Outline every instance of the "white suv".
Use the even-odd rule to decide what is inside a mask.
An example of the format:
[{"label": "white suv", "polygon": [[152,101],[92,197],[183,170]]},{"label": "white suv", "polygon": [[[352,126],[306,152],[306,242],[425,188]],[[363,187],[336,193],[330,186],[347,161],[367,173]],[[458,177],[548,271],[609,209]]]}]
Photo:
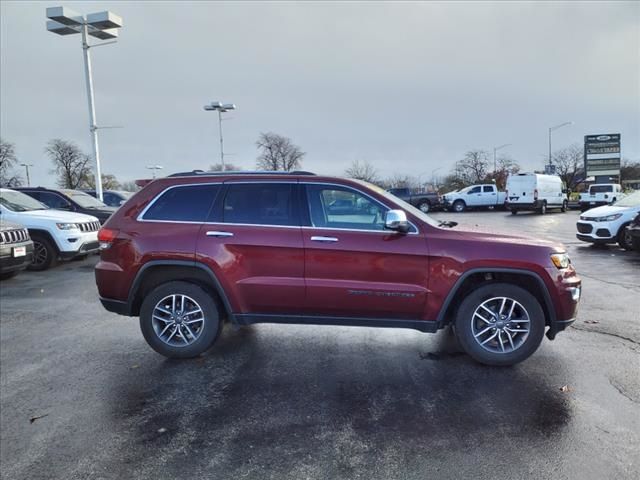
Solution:
[{"label": "white suv", "polygon": [[640,191],[637,191],[614,203],[616,204],[594,208],[583,213],[577,223],[577,228],[578,232],[576,236],[580,240],[597,244],[619,243],[622,248],[631,249],[631,237],[626,228],[640,211]]},{"label": "white suv", "polygon": [[26,194],[12,190],[0,188],[0,215],[3,220],[22,224],[27,228],[34,243],[33,261],[28,268],[32,270],[44,270],[54,265],[58,259],[67,260],[78,257],[82,257],[99,250],[99,243],[96,235],[101,225],[96,217],[82,214],[51,209]]}]

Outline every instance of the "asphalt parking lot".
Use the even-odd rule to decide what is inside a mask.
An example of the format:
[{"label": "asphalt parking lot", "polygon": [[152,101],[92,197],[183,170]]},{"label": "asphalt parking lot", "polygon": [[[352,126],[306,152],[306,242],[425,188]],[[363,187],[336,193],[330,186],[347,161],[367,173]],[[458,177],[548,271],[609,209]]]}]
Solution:
[{"label": "asphalt parking lot", "polygon": [[461,214],[437,213],[433,216],[502,231],[563,241],[583,279],[583,297],[577,323],[552,342],[545,339],[539,351],[522,364],[509,368],[490,368],[476,364],[458,350],[446,331],[433,335],[413,331],[323,326],[258,325],[238,330],[226,328],[214,348],[197,360],[167,361],[146,346],[135,319],[109,314],[99,304],[93,277],[94,257],[38,273],[26,272],[0,285],[1,457],[2,478],[13,479],[215,478],[220,479],[375,479],[475,478],[634,479],[640,477],[640,254],[613,247],[595,248],[574,239],[576,212],[513,216],[505,212],[472,212]]}]

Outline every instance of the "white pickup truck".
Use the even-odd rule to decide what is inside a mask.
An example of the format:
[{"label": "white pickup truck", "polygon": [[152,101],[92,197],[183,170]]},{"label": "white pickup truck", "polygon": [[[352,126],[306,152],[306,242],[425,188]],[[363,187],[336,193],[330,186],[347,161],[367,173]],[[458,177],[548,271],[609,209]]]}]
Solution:
[{"label": "white pickup truck", "polygon": [[592,208],[605,205],[609,205],[618,200],[622,199],[625,195],[620,184],[594,184],[589,187],[588,191],[580,194],[579,202],[581,211],[583,212]]},{"label": "white pickup truck", "polygon": [[450,209],[457,213],[462,212],[467,209],[497,207],[501,208],[505,206],[506,196],[505,192],[500,192],[494,184],[484,184],[482,185],[472,185],[462,189],[446,193],[442,198],[445,209]]}]

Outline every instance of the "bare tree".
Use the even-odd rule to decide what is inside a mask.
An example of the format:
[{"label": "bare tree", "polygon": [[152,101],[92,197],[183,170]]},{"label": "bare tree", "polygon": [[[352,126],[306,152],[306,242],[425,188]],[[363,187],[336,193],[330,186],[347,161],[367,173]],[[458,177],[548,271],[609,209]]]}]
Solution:
[{"label": "bare tree", "polygon": [[561,149],[555,152],[552,156],[552,160],[556,167],[556,172],[561,178],[568,189],[575,190],[578,184],[583,178],[584,154],[584,150],[582,145],[576,143],[570,146]]},{"label": "bare tree", "polygon": [[[120,190],[121,186],[114,174],[101,174],[102,182],[102,188],[105,190]],[[80,188],[95,189],[95,175],[88,174],[78,186]]]},{"label": "bare tree", "polygon": [[51,171],[58,175],[57,185],[63,188],[76,189],[88,181],[88,177],[91,176],[91,171],[88,165],[90,157],[81,151],[75,143],[59,139],[51,139],[48,144],[45,151],[49,156],[54,165],[54,169]]},{"label": "bare tree", "polygon": [[498,190],[503,190],[506,186],[506,181],[508,176],[519,172],[520,168],[519,164],[514,159],[508,155],[503,155],[497,158],[497,170],[487,175],[484,181],[494,181]]},{"label": "bare tree", "polygon": [[[225,161],[224,170],[225,171],[241,171],[242,167],[236,165],[231,163],[226,163]],[[222,165],[221,163],[218,163],[214,164],[209,167],[209,171],[214,172],[220,172],[224,169],[222,169]]]},{"label": "bare tree", "polygon": [[138,185],[136,185],[135,181],[122,181],[120,185],[120,189],[129,192],[136,192],[141,189]]},{"label": "bare tree", "polygon": [[273,171],[291,171],[300,168],[302,160],[305,154],[299,147],[292,143],[289,138],[270,132],[266,133],[261,133],[258,140],[255,142],[260,152],[257,161],[257,168],[262,170]]},{"label": "bare tree", "polygon": [[5,187],[16,187],[22,185],[22,180],[20,176],[16,174],[12,174],[12,170],[17,166],[17,157],[15,153],[15,145],[4,140],[0,139],[0,186]]},{"label": "bare tree", "polygon": [[345,176],[351,178],[366,181],[372,183],[378,183],[378,173],[374,166],[369,162],[365,160],[361,162],[358,160],[354,160],[351,164],[345,171]]},{"label": "bare tree", "polygon": [[459,163],[458,167],[459,177],[466,183],[471,184],[480,183],[484,180],[488,173],[489,157],[487,152],[483,150],[473,150],[466,152],[465,156]]},{"label": "bare tree", "polygon": [[418,183],[414,177],[397,173],[392,176],[382,181],[381,184],[385,189],[394,188],[408,188],[413,189],[417,187]]},{"label": "bare tree", "polygon": [[627,159],[623,159],[620,172],[620,181],[636,180],[640,179],[640,162],[638,161],[633,162]]}]

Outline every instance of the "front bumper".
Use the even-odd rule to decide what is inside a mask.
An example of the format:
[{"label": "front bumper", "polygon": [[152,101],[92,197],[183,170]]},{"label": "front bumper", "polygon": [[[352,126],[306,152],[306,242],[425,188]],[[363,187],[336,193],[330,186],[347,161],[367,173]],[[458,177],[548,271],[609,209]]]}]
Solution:
[{"label": "front bumper", "polygon": [[[33,251],[33,243],[30,241],[22,243],[2,245],[0,249],[0,273],[8,273],[25,269],[32,261]],[[25,247],[26,253],[24,256],[15,257],[13,254],[13,249],[17,247]]]},{"label": "front bumper", "polygon": [[61,259],[65,260],[69,260],[79,256],[95,253],[99,252],[99,243],[96,239],[95,241],[91,241],[85,242],[81,244],[78,250],[74,251],[61,251],[59,255]]},{"label": "front bumper", "polygon": [[598,222],[580,221],[576,223],[577,232],[576,236],[579,240],[587,242],[599,244],[612,243],[616,243],[616,233],[613,233],[609,223],[605,222]]}]

